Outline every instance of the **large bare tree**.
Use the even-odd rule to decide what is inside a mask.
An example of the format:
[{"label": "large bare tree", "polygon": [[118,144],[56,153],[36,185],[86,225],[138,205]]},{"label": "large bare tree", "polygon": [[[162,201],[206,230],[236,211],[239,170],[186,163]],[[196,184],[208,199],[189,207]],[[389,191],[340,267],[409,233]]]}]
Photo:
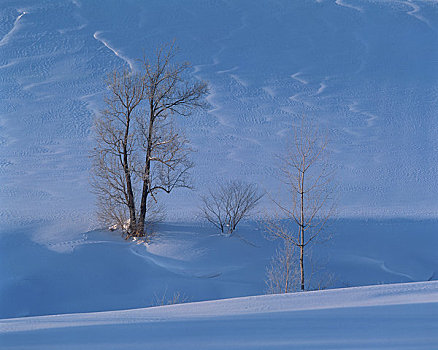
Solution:
[{"label": "large bare tree", "polygon": [[330,168],[327,156],[327,138],[312,124],[304,116],[298,126],[294,127],[292,142],[285,157],[281,158],[282,165],[281,169],[284,183],[287,187],[290,201],[287,205],[276,199],[272,199],[279,211],[275,217],[267,220],[265,227],[269,235],[283,239],[286,245],[290,244],[299,248],[300,284],[300,289],[305,291],[305,275],[304,258],[306,248],[326,231],[328,222],[334,213],[336,202],[334,196],[333,172]]},{"label": "large bare tree", "polygon": [[140,123],[142,131],[141,136],[141,142],[144,153],[143,165],[140,171],[142,185],[139,216],[137,231],[142,234],[144,230],[148,199],[151,195],[155,199],[156,191],[163,191],[169,193],[176,187],[188,187],[187,172],[192,167],[192,163],[188,161],[188,153],[187,140],[175,130],[173,122],[170,117],[175,115],[188,116],[196,109],[207,107],[204,98],[208,91],[207,83],[200,81],[192,81],[187,78],[187,73],[191,66],[188,62],[177,64],[173,62],[176,50],[173,44],[158,49],[153,60],[144,59],[143,63],[146,88],[145,99],[146,110]]},{"label": "large bare tree", "polygon": [[93,160],[93,187],[98,199],[99,217],[103,223],[124,227],[129,232],[135,232],[137,219],[135,196],[135,160],[138,149],[136,119],[139,115],[139,107],[144,98],[145,86],[143,77],[125,70],[121,72],[115,71],[109,75],[107,81],[108,93],[105,99],[106,107],[95,121],[95,135],[96,145],[92,154]]},{"label": "large bare tree", "polygon": [[127,71],[111,73],[107,83],[108,91],[105,101],[106,107],[96,119],[95,126],[96,147],[93,152],[93,188],[97,195],[100,221],[123,228],[129,236],[144,236],[149,215],[156,215],[157,201],[157,194],[160,190],[169,193],[177,187],[190,187],[188,172],[193,165],[189,159],[190,150],[187,139],[178,129],[174,120],[174,116],[189,116],[195,109],[205,107],[204,98],[208,91],[206,83],[195,80],[190,77],[190,65],[186,63],[179,64],[174,62],[176,50],[172,43],[157,50],[152,60],[143,59],[142,72],[136,73]]}]

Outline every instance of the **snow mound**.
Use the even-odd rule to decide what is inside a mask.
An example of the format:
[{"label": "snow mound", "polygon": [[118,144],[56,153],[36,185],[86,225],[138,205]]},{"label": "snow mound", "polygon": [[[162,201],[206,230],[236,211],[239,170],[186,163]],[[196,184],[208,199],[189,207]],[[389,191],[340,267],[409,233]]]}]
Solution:
[{"label": "snow mound", "polygon": [[351,288],[334,290],[239,298],[140,309],[80,314],[59,315],[0,320],[0,340],[12,349],[25,345],[27,349],[45,349],[58,346],[66,346],[70,349],[90,349],[104,347],[108,349],[139,349],[143,348],[158,349],[191,349],[197,347],[204,349],[356,349],[432,349],[438,340],[436,313],[438,309],[438,282],[425,282]]}]

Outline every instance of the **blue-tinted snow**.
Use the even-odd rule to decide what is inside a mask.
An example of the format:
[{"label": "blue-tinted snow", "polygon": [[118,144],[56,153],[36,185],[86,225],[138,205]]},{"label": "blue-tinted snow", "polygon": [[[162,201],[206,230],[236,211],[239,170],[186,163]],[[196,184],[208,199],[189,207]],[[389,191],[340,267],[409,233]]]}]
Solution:
[{"label": "blue-tinted snow", "polygon": [[[148,245],[125,242],[117,232],[95,231],[84,233],[73,231],[73,238],[52,232],[48,239],[46,225],[33,225],[0,233],[1,262],[0,267],[0,318],[54,314],[128,309],[151,306],[161,299],[170,300],[175,293],[179,293],[190,301],[208,300],[264,294],[266,290],[265,280],[266,269],[279,242],[266,240],[260,226],[255,224],[242,224],[233,238],[221,237],[214,228],[209,226],[179,223],[158,226],[159,233]],[[305,269],[311,286],[343,287],[436,280],[438,276],[438,225],[438,221],[392,220],[371,221],[357,220],[342,220],[331,225],[332,241],[315,245],[312,254],[306,254]]]},{"label": "blue-tinted snow", "polygon": [[252,297],[143,309],[82,314],[60,315],[0,320],[0,342],[9,349],[130,349],[270,349],[435,349],[438,340],[437,297],[437,281],[420,283],[377,286],[281,295]]},{"label": "blue-tinted snow", "polygon": [[4,223],[20,223],[39,219],[84,228],[92,226],[94,198],[89,192],[88,173],[90,165],[88,151],[92,146],[91,127],[94,114],[101,108],[105,74],[116,67],[136,66],[136,59],[150,54],[155,47],[175,37],[181,50],[179,59],[192,61],[195,76],[210,82],[210,110],[180,121],[197,152],[193,156],[196,166],[194,173],[196,192],[179,191],[167,204],[169,219],[193,219],[198,196],[218,178],[241,178],[259,183],[262,188],[276,193],[280,191],[274,155],[283,151],[291,125],[303,114],[310,116],[331,133],[333,158],[341,187],[340,214],[346,216],[437,216],[438,130],[437,90],[438,66],[438,5],[432,1],[256,1],[122,1],[2,1],[0,9],[0,182],[1,218]]},{"label": "blue-tinted snow", "polygon": [[[287,200],[277,178],[275,155],[282,153],[292,126],[304,113],[330,132],[332,157],[340,187],[340,216],[436,217],[438,213],[438,107],[438,5],[436,1],[307,0],[299,1],[98,1],[0,0],[0,317],[10,317],[137,308],[152,305],[155,298],[178,291],[195,301],[264,293],[264,272],[276,244],[265,240],[258,226],[242,226],[238,233],[256,245],[250,245],[236,237],[229,239],[219,236],[210,228],[189,224],[164,225],[150,246],[127,243],[114,233],[94,231],[94,199],[89,190],[89,151],[93,146],[91,125],[102,104],[105,74],[115,68],[136,67],[138,58],[151,53],[154,48],[175,38],[181,50],[179,59],[192,61],[194,77],[210,82],[209,110],[179,121],[196,151],[194,177],[196,192],[180,191],[168,202],[168,220],[194,220],[198,196],[220,178],[238,178],[256,182],[263,188]],[[305,348],[433,348],[436,343],[436,297],[426,305],[420,284],[403,305],[375,306],[376,295],[348,292],[334,298],[338,306],[347,294],[369,302],[366,307],[275,313],[263,312],[264,306],[283,307],[280,298],[261,299],[259,313],[248,316],[235,311],[241,306],[252,308],[260,305],[251,297],[246,306],[239,301],[228,304],[228,316],[212,318],[139,322],[130,314],[118,324],[31,330],[17,331],[13,322],[2,320],[0,344],[22,349],[38,343],[41,348],[108,348],[175,348],[175,336],[180,348]],[[437,279],[437,222],[433,220],[363,220],[338,221],[333,227],[334,237],[330,244],[317,247],[315,253],[334,274],[334,287],[385,283],[425,281]],[[92,315],[17,320],[18,328],[62,319],[68,327]],[[397,292],[385,285],[376,290],[388,304],[411,288],[404,285]],[[210,312],[221,313],[220,304]],[[157,318],[163,320],[163,311],[157,311]],[[425,285],[436,290],[435,281]],[[199,309],[188,305],[188,313]],[[262,208],[270,209],[267,199]],[[294,305],[292,296],[286,307]]]}]

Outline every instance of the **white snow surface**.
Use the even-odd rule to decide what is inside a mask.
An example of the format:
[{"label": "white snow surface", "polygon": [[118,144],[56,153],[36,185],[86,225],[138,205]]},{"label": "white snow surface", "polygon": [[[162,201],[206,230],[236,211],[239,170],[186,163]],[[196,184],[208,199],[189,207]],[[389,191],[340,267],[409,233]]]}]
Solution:
[{"label": "white snow surface", "polygon": [[[212,226],[189,223],[163,224],[156,228],[158,233],[148,245],[140,242],[127,242],[115,231],[71,232],[67,235],[58,235],[46,230],[47,226],[43,223],[39,226],[32,225],[0,233],[0,318],[129,309],[153,306],[161,299],[170,300],[175,293],[179,293],[190,301],[200,301],[265,294],[265,271],[279,242],[266,240],[261,226],[254,223],[242,223],[234,237],[222,237]],[[341,220],[329,226],[334,238],[330,241],[314,246],[312,253],[306,256],[305,267],[309,278],[316,288],[321,278],[321,284],[333,288],[379,284],[428,281],[436,280],[438,275],[438,223],[435,219],[430,221],[400,220]]]},{"label": "white snow surface", "polygon": [[[400,0],[208,1],[0,0],[0,319],[0,349],[306,349],[436,349],[438,304],[436,296],[438,269],[438,185],[438,1]],[[93,118],[102,108],[106,74],[115,68],[137,69],[137,59],[175,38],[181,50],[178,58],[192,62],[194,78],[208,81],[210,110],[177,120],[195,148],[194,191],[180,191],[160,199],[167,204],[169,223],[159,226],[158,234],[149,245],[123,241],[118,234],[99,230],[94,219],[94,196],[90,193],[89,176]],[[279,296],[251,296],[265,293],[265,270],[278,243],[265,240],[259,224],[243,223],[234,238],[220,237],[213,228],[194,222],[200,196],[218,180],[233,178],[254,182],[280,200],[288,199],[279,181],[277,155],[283,153],[291,128],[304,113],[330,132],[332,158],[340,186],[339,216],[348,218],[331,224],[332,241],[315,247],[313,253],[329,273],[334,273],[333,288],[380,284],[384,285]],[[202,303],[145,309],[164,296],[170,299],[175,291]],[[272,208],[267,195],[260,211],[267,214]]]},{"label": "white snow surface", "polygon": [[[330,134],[331,149],[341,192],[339,212],[341,216],[437,217],[438,211],[438,188],[436,178],[438,171],[438,71],[436,63],[438,59],[438,5],[436,1],[358,0],[248,1],[140,1],[0,0],[0,15],[0,192],[0,217],[3,224],[19,224],[38,221],[57,224],[56,231],[80,226],[83,231],[93,228],[94,197],[90,193],[88,152],[93,147],[92,128],[93,117],[102,107],[106,74],[115,68],[137,68],[137,59],[150,54],[159,45],[175,38],[181,50],[177,59],[192,62],[194,77],[210,82],[209,110],[186,118],[177,118],[195,150],[193,178],[196,191],[180,191],[165,199],[169,220],[193,220],[201,195],[219,179],[237,178],[256,183],[273,195],[287,200],[279,182],[277,155],[284,151],[293,124],[305,113]],[[272,205],[267,198],[264,205],[268,211]]]},{"label": "white snow surface", "polygon": [[352,288],[279,295],[259,296],[130,310],[34,317],[0,320],[0,341],[10,349],[51,349],[60,346],[66,349],[174,349],[192,349],[198,347],[205,349],[401,349],[433,349],[438,341],[438,282],[425,282]]}]

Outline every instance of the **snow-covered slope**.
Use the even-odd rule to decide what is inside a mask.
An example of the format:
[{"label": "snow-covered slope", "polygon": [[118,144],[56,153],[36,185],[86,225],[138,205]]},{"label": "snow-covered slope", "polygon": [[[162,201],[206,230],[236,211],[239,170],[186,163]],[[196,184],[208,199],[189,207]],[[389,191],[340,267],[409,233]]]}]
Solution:
[{"label": "snow-covered slope", "polygon": [[[239,237],[228,239],[217,236],[212,229],[183,221],[193,221],[199,196],[219,178],[238,178],[257,183],[274,196],[286,198],[277,178],[278,164],[274,155],[282,153],[291,126],[304,113],[330,131],[333,159],[340,182],[339,215],[365,218],[334,223],[331,245],[318,246],[314,254],[334,274],[334,287],[435,280],[438,277],[437,220],[417,220],[438,215],[438,3],[430,0],[302,0],[302,1],[0,0],[0,318],[141,308],[179,291],[193,301],[263,294],[265,269],[275,249],[275,243],[264,240],[258,225],[241,226]],[[436,302],[427,301],[420,287],[435,288],[435,283],[415,285],[411,298],[396,289],[394,297],[379,298],[390,304],[398,299],[398,305],[380,305],[372,296],[350,292],[365,303],[347,303],[349,291],[324,303],[330,293],[252,299],[118,313],[30,318],[28,320],[3,321],[0,346],[27,348],[39,343],[42,348],[144,348],[146,339],[153,349],[175,347],[169,335],[179,337],[177,348],[193,348],[192,337],[197,336],[203,348],[428,348],[436,342]],[[149,246],[127,243],[116,234],[95,230],[94,199],[89,190],[89,151],[93,146],[91,129],[94,114],[102,107],[105,74],[115,68],[128,67],[136,70],[136,59],[175,37],[181,49],[180,59],[193,62],[193,74],[211,85],[208,100],[212,108],[180,122],[195,149],[194,191],[179,191],[167,202],[169,220],[177,223],[160,226],[160,233]],[[415,220],[367,220],[367,216],[414,217]],[[78,327],[51,328],[53,319],[63,320]],[[318,296],[320,305],[330,305],[333,309],[314,309],[312,295]],[[262,303],[268,310],[250,314],[241,311],[246,308],[254,311]],[[303,302],[308,310],[293,309],[288,303]],[[80,327],[84,319],[94,319],[93,327]],[[196,313],[207,309],[215,316],[209,318]],[[270,212],[269,199],[263,203],[262,212]],[[395,289],[373,289],[386,295]],[[104,325],[101,317],[116,321]],[[178,319],[180,310],[190,316]],[[119,325],[117,315],[127,315]]]},{"label": "snow-covered slope", "polygon": [[437,47],[438,4],[434,1],[363,0],[239,1],[170,0],[154,2],[137,1],[1,0],[0,15],[0,216],[3,223],[44,220],[88,229],[94,208],[88,182],[89,161],[87,154],[92,145],[90,131],[94,113],[101,108],[105,74],[115,67],[136,66],[135,59],[151,52],[157,45],[176,38],[181,50],[180,59],[192,61],[194,75],[210,82],[210,110],[181,121],[197,152],[194,156],[196,192],[181,191],[168,203],[169,219],[192,219],[198,196],[219,177],[235,177],[258,183],[265,189],[282,194],[275,176],[277,165],[273,155],[282,152],[291,124],[303,113],[314,117],[317,122],[331,130],[332,149],[341,187],[340,213],[344,215],[437,216],[438,131],[437,108],[438,84]]},{"label": "snow-covered slope", "polygon": [[251,297],[141,309],[83,314],[60,315],[0,320],[0,341],[5,348],[12,349],[104,349],[191,349],[195,348],[212,349],[434,349],[438,341],[438,282],[404,284],[353,288],[292,294]]},{"label": "snow-covered slope", "polygon": [[[62,235],[47,239],[45,224],[40,227],[33,226],[0,234],[0,318],[43,315],[65,313],[116,310],[146,307],[172,298],[177,292],[190,301],[196,301],[265,294],[265,271],[278,242],[267,241],[257,224],[244,224],[237,231],[238,236],[230,238],[222,237],[210,226],[187,224],[160,225],[158,234],[148,246],[126,242],[116,232],[98,231],[76,234],[73,239]],[[312,255],[312,264],[306,258],[306,270],[309,276],[319,269],[321,274],[333,274],[333,279],[327,284],[330,288],[388,283],[436,280],[438,269],[438,221],[371,221],[343,220],[332,225],[331,229],[335,234],[331,242],[316,246]],[[313,275],[314,284],[318,285],[318,275]]]}]

